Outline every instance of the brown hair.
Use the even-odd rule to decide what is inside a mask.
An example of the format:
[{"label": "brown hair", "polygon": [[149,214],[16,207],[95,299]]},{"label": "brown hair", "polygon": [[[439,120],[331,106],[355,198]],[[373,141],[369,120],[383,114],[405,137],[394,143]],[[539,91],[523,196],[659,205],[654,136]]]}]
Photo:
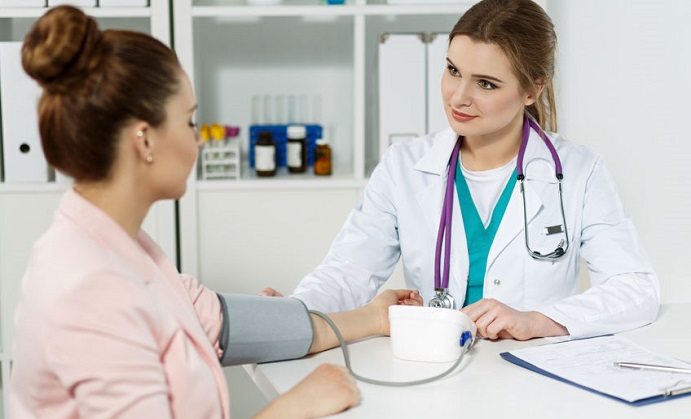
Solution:
[{"label": "brown hair", "polygon": [[99,181],[107,178],[114,161],[119,135],[126,124],[136,120],[143,120],[155,127],[166,121],[165,107],[167,102],[179,89],[181,68],[174,51],[150,36],[142,33],[120,30],[100,30],[95,20],[76,8],[69,6],[59,6],[50,10],[35,23],[25,38],[22,53],[22,63],[25,71],[44,88],[39,104],[39,127],[44,154],[48,162],[57,169],[79,181]]},{"label": "brown hair", "polygon": [[465,35],[476,41],[495,44],[501,48],[512,63],[514,72],[525,92],[536,92],[536,82],[544,81],[544,88],[538,100],[526,109],[545,130],[557,131],[557,115],[553,84],[557,38],[553,23],[544,10],[532,0],[483,0],[471,7],[457,22],[449,36],[449,43],[456,35]]}]

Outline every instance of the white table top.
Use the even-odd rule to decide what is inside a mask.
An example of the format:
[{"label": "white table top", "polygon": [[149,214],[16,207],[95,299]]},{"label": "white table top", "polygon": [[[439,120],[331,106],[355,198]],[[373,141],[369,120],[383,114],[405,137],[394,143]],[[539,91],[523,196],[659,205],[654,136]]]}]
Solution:
[{"label": "white table top", "polygon": [[[670,418],[691,417],[691,397],[684,397],[640,407],[634,407],[613,399],[587,391],[522,368],[502,359],[499,353],[525,347],[548,343],[544,338],[525,342],[511,340],[491,341],[479,340],[457,370],[441,380],[424,385],[408,387],[387,387],[358,382],[362,398],[360,405],[338,415],[339,418],[422,418],[427,416],[431,419],[468,417],[477,418],[556,418],[563,419],[626,418]],[[404,361],[392,356],[388,337],[376,337],[349,345],[352,367],[360,375],[381,380],[404,381],[430,377],[448,368],[452,363],[439,364]],[[691,335],[687,326],[691,320],[691,304],[662,305],[657,321],[649,326],[619,334],[652,350],[691,362]],[[341,349],[337,348],[297,360],[257,365],[246,365],[245,369],[263,394],[270,400],[287,391],[321,363],[344,365]]]}]

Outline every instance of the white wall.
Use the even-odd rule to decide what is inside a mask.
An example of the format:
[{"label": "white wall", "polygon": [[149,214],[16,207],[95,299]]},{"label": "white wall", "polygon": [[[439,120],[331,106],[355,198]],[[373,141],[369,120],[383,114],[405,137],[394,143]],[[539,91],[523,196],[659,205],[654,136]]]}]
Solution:
[{"label": "white wall", "polygon": [[691,114],[691,2],[684,0],[549,0],[546,7],[556,26],[559,39],[557,94],[560,132],[568,139],[591,146],[602,154],[617,182],[625,205],[633,215],[635,223],[661,280],[663,302],[691,301],[690,275],[688,265],[691,254],[691,184],[691,136],[688,126]]}]

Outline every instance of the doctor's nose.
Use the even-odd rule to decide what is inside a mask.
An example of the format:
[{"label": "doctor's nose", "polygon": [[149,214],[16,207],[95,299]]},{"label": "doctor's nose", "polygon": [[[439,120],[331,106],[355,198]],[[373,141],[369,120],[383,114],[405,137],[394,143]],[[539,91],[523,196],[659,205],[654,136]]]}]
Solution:
[{"label": "doctor's nose", "polygon": [[451,100],[454,106],[458,106],[469,105],[472,103],[472,99],[470,90],[470,86],[464,80],[459,80],[457,84],[454,89],[453,95],[451,96]]}]

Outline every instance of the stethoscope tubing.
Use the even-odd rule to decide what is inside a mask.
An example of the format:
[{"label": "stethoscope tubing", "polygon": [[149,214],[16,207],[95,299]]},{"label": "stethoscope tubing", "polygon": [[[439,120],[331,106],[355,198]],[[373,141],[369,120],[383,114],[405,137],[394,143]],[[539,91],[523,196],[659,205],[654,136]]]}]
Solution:
[{"label": "stethoscope tubing", "polygon": [[[455,170],[459,155],[460,148],[462,140],[459,136],[452,152],[450,163],[450,167],[447,179],[446,189],[438,232],[438,238],[435,251],[435,289],[448,289],[450,271],[451,233],[453,206],[453,199],[454,177],[451,170]],[[442,242],[444,242],[444,265],[443,280],[440,267],[441,265],[441,252]]]},{"label": "stethoscope tubing", "polygon": [[[516,161],[516,174],[520,187],[523,203],[525,245],[530,256],[539,260],[554,260],[564,255],[569,248],[569,240],[564,209],[562,185],[563,173],[562,164],[554,146],[540,126],[526,113],[524,117],[523,134]],[[539,135],[551,154],[555,167],[555,176],[557,180],[563,226],[565,237],[564,247],[559,246],[555,251],[547,255],[543,255],[531,249],[529,243],[527,212],[524,184],[525,179],[523,164],[531,128]],[[440,292],[448,289],[450,270],[451,232],[455,178],[455,172],[463,136],[458,136],[456,143],[452,152],[449,165],[445,195],[440,220],[435,251],[435,291]],[[444,243],[444,269],[442,274],[441,248]]]}]

